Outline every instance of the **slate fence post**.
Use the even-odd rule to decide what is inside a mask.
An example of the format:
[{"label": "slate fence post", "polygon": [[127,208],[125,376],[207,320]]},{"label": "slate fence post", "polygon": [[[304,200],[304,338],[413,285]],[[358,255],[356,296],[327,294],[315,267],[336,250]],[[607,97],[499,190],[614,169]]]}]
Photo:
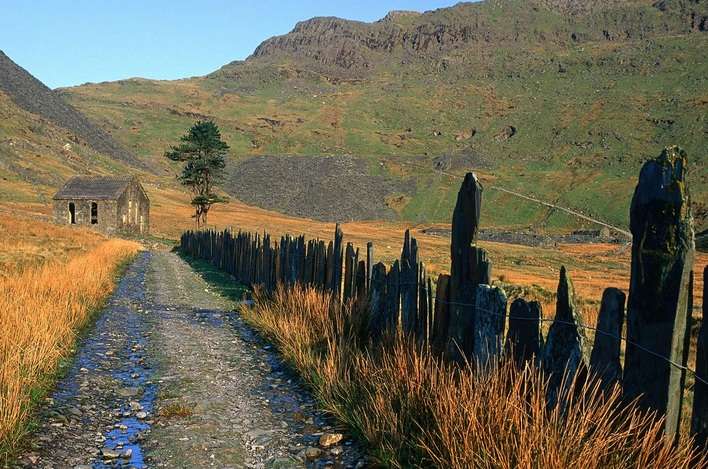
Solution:
[{"label": "slate fence post", "polygon": [[[561,268],[557,291],[555,317],[544,340],[541,324],[544,320],[540,303],[516,297],[507,312],[507,298],[502,289],[492,286],[491,261],[477,242],[481,210],[482,185],[473,173],[468,173],[462,182],[453,213],[450,250],[451,272],[432,279],[419,257],[417,240],[405,231],[401,255],[390,267],[381,262],[375,263],[373,243],[367,242],[365,257],[350,243],[344,244],[341,226],[337,223],[332,241],[306,240],[304,236],[272,238],[267,232],[256,234],[233,230],[185,231],[179,239],[182,251],[233,275],[241,284],[260,285],[270,293],[280,285],[309,285],[332,295],[338,301],[369,305],[368,324],[371,341],[377,341],[388,332],[401,332],[424,346],[438,357],[460,363],[477,362],[482,372],[505,354],[520,368],[534,360],[549,377],[547,404],[551,406],[566,402],[567,387],[574,376],[582,380],[588,371],[605,391],[619,384],[626,399],[638,398],[639,406],[665,414],[665,433],[669,439],[677,439],[685,384],[691,322],[694,251],[693,224],[685,176],[688,158],[679,147],[667,147],[660,156],[644,164],[633,196],[630,213],[630,228],[633,238],[629,296],[617,288],[607,288],[603,293],[597,324],[585,324],[574,298],[573,284],[565,267]],[[703,320],[698,334],[696,373],[690,429],[700,447],[708,444],[708,267],[703,271]],[[596,326],[594,342],[591,348],[585,332],[587,326]],[[625,363],[621,367],[622,331],[626,321]]]}]

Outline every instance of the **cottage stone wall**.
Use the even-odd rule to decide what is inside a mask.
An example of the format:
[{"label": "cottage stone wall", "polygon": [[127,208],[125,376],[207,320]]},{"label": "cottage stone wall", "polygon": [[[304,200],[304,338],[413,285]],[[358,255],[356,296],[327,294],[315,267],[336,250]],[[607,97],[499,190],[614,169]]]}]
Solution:
[{"label": "cottage stone wall", "polygon": [[[71,225],[70,203],[74,203],[75,225],[85,226],[96,229],[110,235],[119,233],[130,234],[149,234],[149,200],[141,185],[135,179],[127,187],[123,194],[116,200],[64,199],[54,199],[53,204],[53,217],[56,224]],[[93,224],[91,215],[92,203],[97,204],[97,216]]]},{"label": "cottage stone wall", "polygon": [[[82,225],[97,229],[108,234],[113,234],[117,232],[119,227],[117,221],[117,202],[112,200],[95,200],[73,199],[53,200],[53,213],[55,222],[59,224],[71,224],[70,208],[70,203],[74,203],[75,225]],[[92,203],[97,203],[97,212],[96,223],[92,223],[91,211]]]},{"label": "cottage stone wall", "polygon": [[118,215],[117,221],[120,232],[135,234],[149,234],[149,200],[142,187],[137,181],[132,181],[117,202]]}]

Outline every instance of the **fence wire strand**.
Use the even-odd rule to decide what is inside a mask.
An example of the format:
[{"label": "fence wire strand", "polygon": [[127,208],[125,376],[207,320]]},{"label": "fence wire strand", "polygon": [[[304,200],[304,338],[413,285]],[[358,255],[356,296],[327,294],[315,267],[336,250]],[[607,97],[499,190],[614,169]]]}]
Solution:
[{"label": "fence wire strand", "polygon": [[675,362],[669,358],[626,338],[626,336],[618,336],[593,326],[558,319],[542,318],[531,318],[517,317],[500,313],[484,308],[478,308],[475,304],[448,301],[435,299],[434,301],[450,305],[473,307],[477,311],[482,311],[498,317],[520,320],[537,321],[544,323],[556,323],[591,330],[597,333],[622,341],[658,358],[662,359],[671,365],[686,372],[691,373],[695,379],[708,386],[708,381],[699,376],[696,371],[688,367]]},{"label": "fence wire strand", "polygon": [[[578,211],[547,202],[534,197],[530,196],[492,184],[487,187],[493,190],[497,190],[534,203],[542,205],[549,208],[559,210],[573,216],[598,225],[606,227],[631,239],[632,235],[626,230],[583,214]],[[443,169],[437,169],[433,168],[432,170],[447,177],[459,179],[464,176],[449,172]],[[403,166],[409,166],[421,169],[430,169],[427,166],[410,161],[400,162],[396,162]]]}]

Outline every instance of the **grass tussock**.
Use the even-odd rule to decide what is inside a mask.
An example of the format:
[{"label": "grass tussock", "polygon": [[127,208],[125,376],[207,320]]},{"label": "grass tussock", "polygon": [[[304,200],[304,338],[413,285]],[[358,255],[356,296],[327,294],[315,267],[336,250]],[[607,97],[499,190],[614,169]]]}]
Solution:
[{"label": "grass tussock", "polygon": [[179,418],[184,418],[192,416],[194,412],[193,406],[187,404],[183,402],[172,402],[160,408],[158,412],[159,417],[164,419]]},{"label": "grass tussock", "polygon": [[29,268],[16,272],[14,276],[0,277],[0,386],[0,460],[5,459],[16,447],[26,430],[25,424],[30,416],[34,400],[41,395],[55,373],[61,359],[67,357],[78,333],[113,289],[116,272],[119,266],[137,252],[140,246],[136,243],[122,240],[110,240],[102,243],[87,253],[76,256],[66,262],[45,263],[33,269]]},{"label": "grass tussock", "polygon": [[606,395],[590,383],[575,383],[564,405],[549,411],[545,405],[546,384],[538,370],[532,367],[521,370],[506,362],[489,371],[473,373],[471,369],[446,364],[401,338],[390,338],[381,345],[372,346],[367,335],[365,311],[337,305],[327,294],[298,287],[292,290],[279,289],[271,299],[256,291],[254,307],[243,307],[243,316],[276,344],[283,355],[300,373],[326,409],[369,444],[381,463],[394,467],[567,468],[643,467],[647,468],[706,467],[708,460],[691,449],[690,441],[684,440],[674,447],[662,437],[662,421],[633,407],[620,405],[619,388]]}]

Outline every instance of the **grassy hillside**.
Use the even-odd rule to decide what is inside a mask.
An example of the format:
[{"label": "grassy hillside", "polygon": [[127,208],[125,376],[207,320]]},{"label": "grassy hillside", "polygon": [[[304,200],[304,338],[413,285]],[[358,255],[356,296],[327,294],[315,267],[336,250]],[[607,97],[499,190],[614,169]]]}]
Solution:
[{"label": "grassy hillside", "polygon": [[[396,178],[412,189],[401,193],[398,186],[385,199],[403,219],[414,221],[447,221],[459,182],[435,170],[441,168],[457,174],[474,167],[487,185],[485,224],[504,227],[567,228],[582,225],[578,220],[492,189],[497,185],[582,211],[617,225],[626,226],[629,202],[640,164],[672,142],[686,147],[692,165],[690,179],[698,214],[704,214],[708,197],[705,146],[708,135],[708,83],[706,2],[595,1],[588,5],[566,0],[498,0],[457,6],[420,15],[393,15],[371,24],[322,17],[298,24],[290,34],[265,41],[247,61],[233,63],[206,77],[175,81],[130,80],[81,86],[62,91],[65,97],[141,158],[170,171],[161,154],[195,120],[208,117],[217,121],[233,150],[232,171],[238,174],[238,162],[259,155],[352,155],[365,158],[372,174]],[[317,171],[289,180],[264,180],[263,192],[277,193],[282,185],[318,178]],[[239,197],[239,178],[226,190]],[[699,216],[699,225],[705,225],[705,215]]]},{"label": "grassy hillside", "polygon": [[72,140],[76,143],[80,143],[91,148],[95,151],[110,156],[114,159],[137,168],[149,169],[132,154],[120,145],[108,134],[61,98],[56,92],[50,89],[26,70],[14,62],[0,50],[0,92],[10,99],[17,108],[38,116],[44,121],[66,130],[72,134]]},{"label": "grassy hillside", "polygon": [[41,116],[21,109],[4,93],[0,90],[0,201],[28,202],[33,201],[48,202],[58,186],[72,175],[79,173],[101,173],[108,174],[140,171],[95,150],[74,133],[51,122]]}]

